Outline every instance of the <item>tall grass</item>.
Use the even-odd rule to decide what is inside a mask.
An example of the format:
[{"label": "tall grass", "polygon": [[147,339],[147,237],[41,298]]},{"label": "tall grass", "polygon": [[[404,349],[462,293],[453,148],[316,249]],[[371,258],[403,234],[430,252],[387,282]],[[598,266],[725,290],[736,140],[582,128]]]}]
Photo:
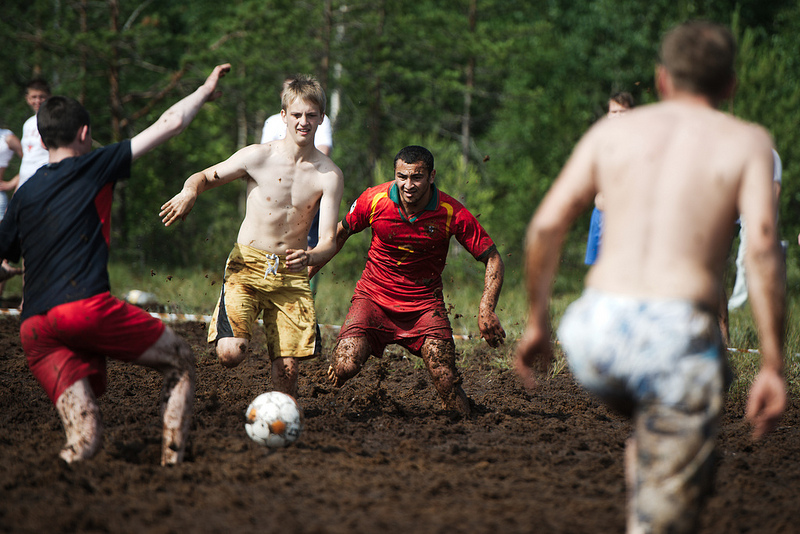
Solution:
[{"label": "tall grass", "polygon": [[[113,295],[121,297],[134,288],[155,295],[164,311],[192,314],[208,314],[212,312],[220,291],[224,261],[223,257],[217,270],[194,267],[174,268],[156,267],[144,269],[128,263],[113,262],[109,267]],[[443,276],[445,298],[454,332],[459,338],[459,349],[465,359],[474,351],[488,350],[478,337],[477,314],[483,288],[485,267],[464,250],[454,245]],[[356,282],[364,263],[364,257],[360,252],[336,256],[320,273],[316,298],[318,319],[321,324],[341,325],[344,320]],[[494,352],[492,365],[499,369],[508,368],[512,362],[514,344],[523,331],[527,315],[527,305],[519,249],[502,252],[506,265],[505,282],[497,311],[507,335],[506,344]],[[757,330],[748,305],[730,314],[730,346],[741,350],[729,352],[730,362],[737,377],[731,388],[731,395],[744,396],[760,364]],[[551,300],[551,319],[554,332],[568,305],[581,294],[586,267],[582,265],[583,242],[578,239],[565,250]],[[800,270],[790,264],[788,279],[787,318],[785,352],[785,375],[793,396],[800,393],[800,328],[797,323],[800,316]],[[4,297],[12,299],[21,295],[21,280],[17,277],[7,282]],[[563,354],[557,348],[554,374],[565,368]]]},{"label": "tall grass", "polygon": [[[135,269],[120,263],[110,265],[113,293],[120,297],[133,288],[153,293],[166,310],[178,313],[210,314],[218,298],[222,277],[222,267],[218,271],[190,268],[150,270]],[[444,295],[454,332],[458,337],[462,358],[468,358],[471,352],[486,350],[486,345],[480,341],[477,323],[477,314],[483,288],[485,267],[461,249],[450,256],[444,274]],[[730,389],[730,396],[743,399],[760,365],[757,331],[749,306],[730,313],[730,346],[738,350],[729,350],[729,361],[736,377]],[[507,334],[506,344],[494,352],[492,365],[499,369],[509,368],[512,363],[514,344],[524,330],[527,313],[527,303],[521,270],[515,261],[508,261],[504,287],[496,310]],[[335,258],[319,275],[316,298],[318,320],[322,324],[341,325],[346,315],[359,272],[351,265],[339,266]],[[565,251],[561,272],[555,283],[551,307],[551,320],[554,332],[567,306],[581,294],[586,267],[582,266],[579,246]],[[792,395],[800,395],[800,328],[797,323],[800,313],[800,297],[793,290],[787,300],[787,318],[785,352],[785,375]],[[567,366],[564,356],[558,347],[552,373],[560,372]],[[7,288],[7,294],[16,291],[16,282],[12,281]]]}]

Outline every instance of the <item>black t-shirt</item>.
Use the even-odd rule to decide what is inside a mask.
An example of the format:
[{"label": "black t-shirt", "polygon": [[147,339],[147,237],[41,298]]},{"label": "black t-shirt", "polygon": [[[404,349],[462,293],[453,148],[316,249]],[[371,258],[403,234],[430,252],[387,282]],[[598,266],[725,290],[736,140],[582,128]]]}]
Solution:
[{"label": "black t-shirt", "polygon": [[110,219],[114,185],[119,180],[129,177],[132,158],[130,144],[129,140],[98,149],[79,157],[67,158],[57,163],[43,166],[14,194],[5,216],[0,224],[0,257],[13,261],[23,258],[25,271],[23,319],[46,312],[55,306],[87,298],[110,290],[107,268],[109,253]]}]

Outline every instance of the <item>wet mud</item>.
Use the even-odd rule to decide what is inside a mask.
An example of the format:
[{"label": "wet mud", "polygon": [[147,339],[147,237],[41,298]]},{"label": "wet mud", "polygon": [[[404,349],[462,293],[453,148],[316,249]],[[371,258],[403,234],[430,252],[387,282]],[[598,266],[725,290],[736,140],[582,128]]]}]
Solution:
[{"label": "wet mud", "polygon": [[[15,318],[0,319],[0,532],[72,532],[405,533],[580,533],[625,532],[622,451],[631,426],[580,390],[566,371],[542,383],[535,396],[524,391],[512,371],[496,364],[498,352],[488,348],[460,364],[464,389],[474,403],[471,417],[463,418],[442,408],[426,370],[397,346],[390,346],[383,360],[370,359],[360,374],[336,391],[325,377],[334,339],[326,337],[323,357],[300,363],[299,402],[304,409],[305,427],[298,443],[273,451],[251,442],[244,430],[245,408],[258,394],[272,389],[269,359],[259,350],[234,370],[221,366],[205,341],[206,325],[197,322],[173,325],[189,342],[197,357],[197,393],[185,463],[171,467],[160,467],[161,421],[159,415],[160,373],[110,361],[108,391],[99,401],[105,427],[102,450],[91,460],[69,465],[57,458],[65,439],[57,413],[26,367]],[[762,442],[751,442],[742,407],[729,401],[719,443],[716,486],[703,517],[701,533],[800,533],[800,435],[797,399],[793,399],[779,429]]]}]

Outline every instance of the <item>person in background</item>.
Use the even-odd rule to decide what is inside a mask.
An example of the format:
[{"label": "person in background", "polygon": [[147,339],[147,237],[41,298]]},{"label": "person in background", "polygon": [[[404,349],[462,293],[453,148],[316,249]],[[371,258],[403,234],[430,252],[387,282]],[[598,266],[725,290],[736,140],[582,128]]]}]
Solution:
[{"label": "person in background", "polygon": [[[4,216],[7,208],[8,198],[7,191],[13,191],[15,187],[14,183],[10,180],[5,180],[5,173],[12,158],[15,154],[21,158],[23,153],[20,140],[15,136],[11,130],[0,128],[0,222]],[[13,268],[4,260],[4,269],[13,273]],[[0,297],[2,296],[5,286],[5,280],[0,283]],[[22,273],[19,269],[18,273]]]},{"label": "person in background", "polygon": [[[747,288],[745,259],[746,247],[746,238],[745,221],[740,218],[739,245],[736,260],[736,274],[734,286],[730,297],[727,303],[727,308],[729,312],[738,309],[746,303],[748,290]],[[782,163],[778,153],[773,147],[773,188],[776,207],[776,212],[779,205],[779,200],[782,183]]]},{"label": "person in background", "polygon": [[36,117],[41,104],[51,95],[48,83],[41,79],[33,79],[26,86],[25,101],[34,113],[24,124],[21,138],[22,158],[18,174],[10,180],[8,186],[18,189],[42,166],[48,162],[49,155],[47,149],[45,148],[38,130]]},{"label": "person in background", "polygon": [[[603,209],[602,195],[598,194],[595,199],[595,205],[592,212],[590,220],[590,226],[584,262],[587,265],[593,265],[595,262],[599,253],[602,239]],[[621,116],[634,108],[635,104],[633,97],[629,92],[618,92],[611,95],[608,102],[608,111],[606,115],[607,118],[616,118]]]}]

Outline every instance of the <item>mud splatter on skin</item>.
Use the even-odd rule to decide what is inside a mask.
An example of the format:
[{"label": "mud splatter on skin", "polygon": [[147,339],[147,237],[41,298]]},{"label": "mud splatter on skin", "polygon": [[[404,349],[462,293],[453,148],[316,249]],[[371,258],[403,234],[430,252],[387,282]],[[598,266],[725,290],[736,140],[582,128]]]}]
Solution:
[{"label": "mud splatter on skin", "polygon": [[102,443],[103,425],[101,415],[93,395],[78,384],[70,387],[60,396],[56,404],[66,436],[67,440],[59,455],[65,461],[69,463],[90,458],[96,454]]}]

